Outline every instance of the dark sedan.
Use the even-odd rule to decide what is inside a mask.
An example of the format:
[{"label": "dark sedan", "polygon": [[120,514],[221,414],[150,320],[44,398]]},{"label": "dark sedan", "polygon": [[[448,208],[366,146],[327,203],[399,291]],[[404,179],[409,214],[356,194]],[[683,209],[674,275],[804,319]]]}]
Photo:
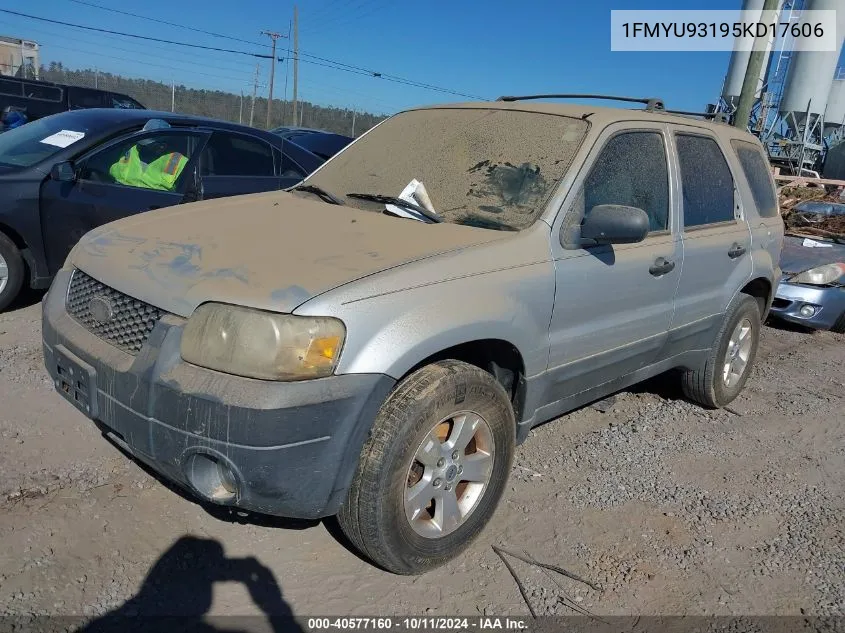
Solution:
[{"label": "dark sedan", "polygon": [[270,131],[326,160],[339,152],[354,140],[352,137],[317,129],[298,127],[279,127]]},{"label": "dark sedan", "polygon": [[[241,125],[184,115],[143,110],[86,109],[61,113],[34,121],[0,135],[0,310],[6,308],[23,286],[45,288],[81,236],[97,226],[133,214],[197,200],[283,189],[293,186],[323,163],[326,159],[281,136]],[[136,150],[165,146],[168,156],[180,157],[171,165],[159,162],[171,177],[145,178],[117,168],[121,160],[142,160]]]}]

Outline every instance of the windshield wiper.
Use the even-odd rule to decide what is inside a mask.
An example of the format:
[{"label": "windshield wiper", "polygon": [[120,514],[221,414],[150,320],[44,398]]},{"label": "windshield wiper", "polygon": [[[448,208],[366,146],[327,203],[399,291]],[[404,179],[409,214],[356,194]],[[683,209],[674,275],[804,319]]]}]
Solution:
[{"label": "windshield wiper", "polygon": [[436,214],[421,206],[409,201],[396,197],[378,194],[358,193],[346,193],[348,197],[390,204],[412,210],[419,213],[432,223],[440,223],[444,221]]},{"label": "windshield wiper", "polygon": [[316,185],[310,184],[308,185],[303,185],[297,186],[292,189],[294,191],[300,191],[317,195],[327,202],[336,205],[344,205],[344,203],[339,197]]}]

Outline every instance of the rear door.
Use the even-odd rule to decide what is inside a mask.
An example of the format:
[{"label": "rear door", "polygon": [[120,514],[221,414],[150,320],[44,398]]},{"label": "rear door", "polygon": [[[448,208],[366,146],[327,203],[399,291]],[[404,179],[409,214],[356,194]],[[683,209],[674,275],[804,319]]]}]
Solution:
[{"label": "rear door", "polygon": [[739,139],[731,139],[731,145],[746,179],[750,198],[746,193],[746,199],[753,201],[755,209],[751,210],[746,214],[752,235],[752,249],[765,251],[773,269],[777,272],[780,256],[784,230],[783,222],[779,214],[775,185],[768,162],[760,145],[752,142]]},{"label": "rear door", "polygon": [[669,342],[675,351],[706,348],[712,341],[712,330],[720,323],[727,306],[733,297],[749,280],[752,268],[750,254],[751,238],[740,196],[736,186],[737,178],[724,154],[731,149],[722,147],[717,138],[706,128],[673,126],[672,140],[676,149],[681,195],[681,222],[684,259],[679,288],[675,303],[675,315]]},{"label": "rear door", "polygon": [[277,190],[281,187],[278,171],[279,154],[269,143],[260,138],[251,135],[221,130],[214,130],[200,158],[200,172],[203,188],[203,197],[207,199]]},{"label": "rear door", "polygon": [[[42,186],[40,207],[45,248],[51,273],[59,269],[72,248],[85,233],[103,224],[138,213],[178,204],[196,199],[192,177],[198,157],[207,141],[208,133],[189,130],[171,129],[136,133],[98,147],[76,162],[77,180],[73,182],[58,182],[48,178]],[[161,154],[178,151],[189,159],[171,191],[119,184],[110,173],[110,169],[132,146],[145,146],[144,153]]]}]

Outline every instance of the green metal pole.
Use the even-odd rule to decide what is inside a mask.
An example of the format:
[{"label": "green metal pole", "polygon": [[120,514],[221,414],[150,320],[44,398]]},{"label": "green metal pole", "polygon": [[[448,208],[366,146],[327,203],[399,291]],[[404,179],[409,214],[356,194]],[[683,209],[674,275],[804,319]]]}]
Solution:
[{"label": "green metal pole", "polygon": [[[734,126],[746,130],[748,126],[757,88],[757,83],[760,75],[765,54],[765,50],[752,50],[750,55],[734,120]],[[779,0],[764,0],[763,12],[774,11],[778,9]]]}]

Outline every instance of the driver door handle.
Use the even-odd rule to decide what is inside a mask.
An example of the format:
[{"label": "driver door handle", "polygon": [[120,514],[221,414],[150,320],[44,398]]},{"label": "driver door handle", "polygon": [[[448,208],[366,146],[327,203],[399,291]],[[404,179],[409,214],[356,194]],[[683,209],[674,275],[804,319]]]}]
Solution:
[{"label": "driver door handle", "polygon": [[746,253],[746,248],[738,243],[734,242],[728,252],[728,254],[731,259],[735,259],[741,256]]},{"label": "driver door handle", "polygon": [[663,257],[658,257],[649,269],[649,273],[654,276],[657,277],[667,274],[674,269],[675,265],[674,261],[668,260]]}]

